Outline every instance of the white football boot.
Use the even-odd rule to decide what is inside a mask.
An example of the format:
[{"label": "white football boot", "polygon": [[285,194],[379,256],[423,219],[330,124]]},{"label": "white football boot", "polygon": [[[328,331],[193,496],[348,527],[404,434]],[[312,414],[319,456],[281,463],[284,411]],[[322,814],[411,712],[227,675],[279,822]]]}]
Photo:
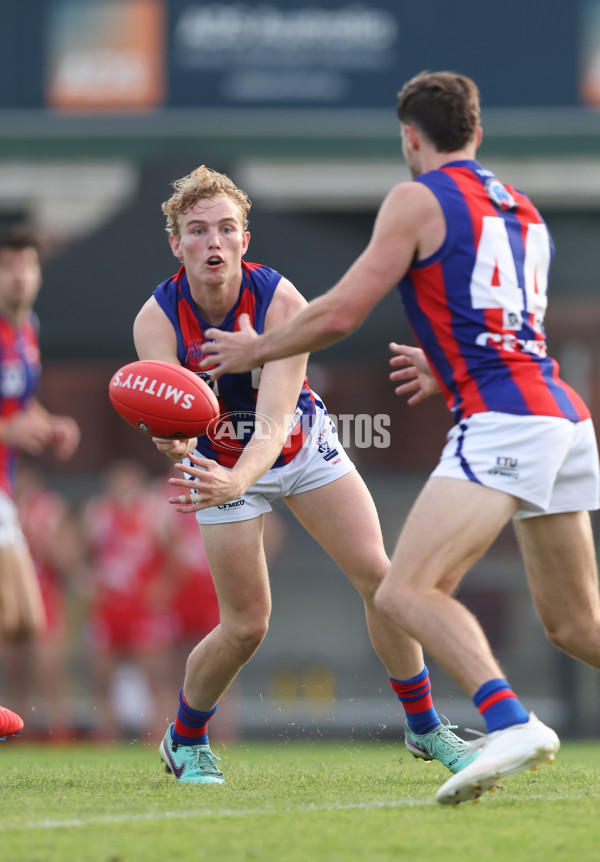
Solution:
[{"label": "white football boot", "polygon": [[485,735],[480,739],[470,743],[473,749],[479,748],[479,755],[469,764],[446,781],[437,791],[436,800],[442,804],[457,804],[464,801],[479,799],[482,793],[494,787],[498,780],[507,775],[524,770],[531,769],[542,763],[552,763],[556,752],[560,746],[559,738],[553,730],[542,723],[534,714],[530,713],[529,722],[517,724]]}]

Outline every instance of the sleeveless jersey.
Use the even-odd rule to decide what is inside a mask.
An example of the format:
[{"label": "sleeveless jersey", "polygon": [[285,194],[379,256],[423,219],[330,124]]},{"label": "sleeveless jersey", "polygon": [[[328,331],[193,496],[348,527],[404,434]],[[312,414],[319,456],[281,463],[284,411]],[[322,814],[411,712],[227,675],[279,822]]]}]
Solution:
[{"label": "sleeveless jersey", "polygon": [[[33,315],[21,325],[17,325],[0,315],[0,420],[4,420],[25,409],[29,401],[33,398],[38,387],[41,369],[37,327],[37,317]],[[17,459],[17,451],[13,448],[0,443],[0,490],[12,495],[14,490],[14,482]]]},{"label": "sleeveless jersey", "polygon": [[589,410],[575,391],[559,378],[558,363],[548,356],[544,328],[549,270],[554,249],[552,238],[538,211],[524,194],[500,183],[491,172],[483,169],[475,160],[454,161],[416,178],[434,193],[442,208],[446,223],[446,236],[441,248],[425,260],[415,262],[398,286],[410,323],[431,364],[455,421],[478,412],[497,411],[511,414],[556,416],[578,421],[589,417]]},{"label": "sleeveless jersey", "polygon": [[[201,317],[193,300],[184,266],[175,275],[158,285],[153,295],[173,325],[177,338],[177,354],[181,365],[197,373],[212,387],[219,402],[220,418],[198,441],[197,452],[227,467],[233,467],[254,432],[256,405],[261,369],[241,374],[225,374],[217,381],[211,381],[209,374],[200,368],[200,363],[205,356],[202,347],[205,340],[204,331],[210,327],[232,332],[239,329],[238,320],[241,313],[249,314],[253,327],[259,334],[263,332],[266,314],[281,276],[278,272],[266,266],[242,261],[242,283],[238,299],[222,323],[215,328]],[[292,427],[281,452],[274,464],[275,468],[288,464],[301,448],[314,420],[316,395],[310,390],[306,377],[293,415],[290,419]]]}]

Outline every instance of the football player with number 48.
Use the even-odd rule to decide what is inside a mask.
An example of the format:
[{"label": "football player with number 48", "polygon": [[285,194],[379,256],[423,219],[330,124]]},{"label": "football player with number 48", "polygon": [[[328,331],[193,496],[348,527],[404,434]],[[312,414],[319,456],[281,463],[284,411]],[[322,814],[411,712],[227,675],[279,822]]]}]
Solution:
[{"label": "football player with number 48", "polygon": [[550,641],[575,657],[600,669],[600,605],[596,558],[588,511],[599,508],[598,452],[590,413],[580,397],[558,375],[557,363],[548,357],[543,326],[552,241],[546,225],[528,197],[503,184],[475,160],[481,137],[478,88],[471,79],[451,72],[421,73],[405,84],[397,99],[403,150],[414,181],[394,186],[380,208],[369,245],[336,285],[283,324],[259,336],[244,318],[238,334],[207,329],[206,338],[219,340],[205,346],[214,379],[303,351],[323,348],[354,331],[385,295],[398,285],[408,317],[423,349],[392,344],[395,390],[413,405],[440,389],[456,420],[437,466],[404,525],[389,569],[374,599],[378,610],[405,630],[461,685],[485,720],[487,733],[473,748],[479,755],[438,789],[438,801],[450,804],[476,798],[503,776],[552,760],[559,745],[557,734],[521,705],[494,657],[478,621],[453,595],[466,573],[508,523],[513,520],[533,600]]}]

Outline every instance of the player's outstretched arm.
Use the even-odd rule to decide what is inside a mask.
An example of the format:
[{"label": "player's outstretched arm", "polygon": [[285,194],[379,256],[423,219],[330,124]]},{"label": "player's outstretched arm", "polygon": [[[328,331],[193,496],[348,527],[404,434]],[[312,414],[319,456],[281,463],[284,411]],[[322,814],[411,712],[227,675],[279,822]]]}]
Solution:
[{"label": "player's outstretched arm", "polygon": [[245,319],[240,332],[226,333],[209,328],[204,335],[213,343],[205,342],[204,349],[210,356],[202,363],[215,379],[225,373],[240,373],[270,361],[324,348],[346,337],[359,327],[371,311],[406,273],[418,249],[420,231],[429,216],[432,203],[427,196],[435,200],[429,191],[412,183],[403,183],[391,190],[378,212],[371,239],[367,247],[333,288],[315,299],[283,324],[260,335],[255,334]]},{"label": "player's outstretched arm", "polygon": [[388,346],[394,355],[389,360],[390,364],[395,370],[390,373],[390,380],[395,383],[400,381],[399,385],[395,387],[395,394],[401,396],[410,395],[406,402],[412,406],[420,403],[428,397],[441,391],[430,365],[422,349],[414,346],[402,345],[393,342]]},{"label": "player's outstretched arm", "polygon": [[354,327],[347,322],[342,309],[335,308],[337,302],[331,291],[315,299],[288,321],[259,336],[252,327],[247,315],[241,315],[239,321],[240,330],[234,333],[224,332],[218,329],[207,329],[205,333],[208,340],[203,345],[204,352],[211,355],[200,364],[209,370],[212,378],[217,379],[224,374],[242,373],[262,365],[266,362],[285,358],[326,347],[334,343],[350,333]]},{"label": "player's outstretched arm", "polygon": [[207,329],[205,333],[206,337],[212,340],[204,342],[203,351],[211,355],[201,363],[211,375],[212,379],[217,379],[224,374],[234,374],[247,372],[262,365],[264,360],[260,358],[260,337],[253,327],[248,314],[241,314],[238,319],[239,329],[234,333],[222,331],[217,329]]}]

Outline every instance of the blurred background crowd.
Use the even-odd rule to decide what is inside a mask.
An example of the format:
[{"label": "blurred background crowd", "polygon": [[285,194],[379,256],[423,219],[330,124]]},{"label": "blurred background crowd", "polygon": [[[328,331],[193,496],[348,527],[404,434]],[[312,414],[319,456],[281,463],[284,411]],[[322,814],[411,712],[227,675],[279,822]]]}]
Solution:
[{"label": "blurred background crowd", "polygon": [[[0,7],[0,228],[27,221],[39,233],[44,250],[44,285],[38,302],[43,362],[41,400],[49,409],[76,417],[84,434],[77,455],[67,464],[48,457],[20,463],[17,501],[44,591],[49,628],[36,642],[3,645],[0,677],[4,699],[25,717],[29,733],[45,740],[159,738],[177,703],[181,657],[216,620],[218,612],[194,519],[175,513],[167,502],[169,467],[149,442],[114,414],[107,397],[108,380],[119,366],[135,358],[131,333],[134,315],[155,287],[177,269],[166,240],[160,205],[170,194],[170,183],[202,163],[229,174],[252,197],[250,259],[283,271],[309,299],[331,285],[367,243],[377,206],[393,183],[409,178],[400,153],[394,100],[403,81],[422,69],[452,69],[474,77],[481,89],[484,132],[481,160],[507,183],[524,188],[545,216],[556,242],[547,328],[550,348],[564,374],[600,417],[600,302],[598,298],[600,199],[600,0],[506,0],[490,3],[390,0],[271,0],[260,5],[226,0],[4,0]],[[380,735],[400,732],[394,699],[368,640],[360,601],[320,550],[278,507],[267,520],[274,609],[270,635],[225,700],[214,732],[230,738],[298,733]],[[411,339],[397,297],[389,296],[357,335],[310,359],[309,380],[334,415],[351,417],[344,440],[376,499],[389,551],[422,480],[434,465],[451,419],[440,402],[411,409],[395,397],[387,377],[387,342]],[[480,617],[515,687],[532,693],[531,708],[565,735],[596,734],[600,707],[598,676],[547,645],[530,602],[511,529],[506,530],[463,587],[464,600]],[[444,675],[430,667],[438,709],[458,722],[472,719],[470,705]],[[365,444],[351,419],[361,416],[387,416],[390,447]]]}]

